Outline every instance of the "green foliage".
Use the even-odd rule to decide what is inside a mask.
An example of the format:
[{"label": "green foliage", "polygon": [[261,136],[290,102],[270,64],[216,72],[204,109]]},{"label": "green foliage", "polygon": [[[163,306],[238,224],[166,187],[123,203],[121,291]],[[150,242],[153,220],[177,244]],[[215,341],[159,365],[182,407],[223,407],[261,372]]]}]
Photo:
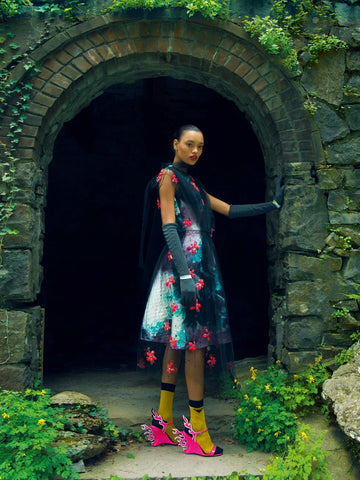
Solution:
[{"label": "green foliage", "polygon": [[23,7],[27,6],[31,6],[32,4],[30,0],[1,0],[0,5],[0,16],[5,17],[12,17],[21,14],[23,11]]},{"label": "green foliage", "polygon": [[277,19],[273,19],[268,16],[263,18],[257,16],[252,18],[246,17],[243,22],[244,29],[249,33],[251,37],[255,37],[268,53],[275,55],[279,55],[284,67],[295,74],[300,74],[299,63],[296,51],[293,46],[293,41],[291,36],[287,29],[280,25]]},{"label": "green foliage", "polygon": [[333,35],[319,34],[315,34],[311,36],[310,40],[305,50],[311,54],[311,61],[317,62],[320,54],[330,52],[328,51],[345,49],[348,47],[347,43]]},{"label": "green foliage", "polygon": [[273,366],[268,368],[266,372],[258,373],[252,366],[251,373],[251,379],[244,382],[243,387],[239,392],[239,401],[235,416],[234,431],[234,437],[238,440],[240,444],[245,444],[249,451],[259,449],[269,452],[277,452],[282,453],[286,451],[288,444],[294,440],[297,428],[296,416],[288,410],[281,402],[279,391],[281,384],[287,379],[287,373],[278,366]]},{"label": "green foliage", "polygon": [[66,456],[66,447],[53,448],[52,443],[56,438],[59,432],[64,429],[66,419],[62,410],[51,407],[51,397],[46,390],[33,390],[27,389],[25,393],[8,391],[0,391],[0,471],[2,480],[34,480],[48,480],[55,474],[60,475],[65,479],[74,479],[80,477],[71,467],[71,461]]},{"label": "green foliage", "polygon": [[276,457],[271,464],[267,466],[266,471],[263,477],[264,480],[332,480],[331,474],[326,463],[326,457],[330,454],[322,449],[323,438],[325,431],[318,435],[307,425],[300,425],[299,430],[296,435],[294,444],[290,446],[287,455],[283,457]]},{"label": "green foliage", "polygon": [[343,365],[347,363],[353,359],[355,353],[353,350],[349,349],[345,349],[338,353],[334,358],[335,363],[338,365]]},{"label": "green foliage", "polygon": [[219,1],[211,0],[114,0],[106,12],[111,13],[131,9],[140,9],[151,10],[157,8],[167,7],[179,8],[185,8],[189,17],[191,17],[197,12],[206,18],[210,18],[212,19],[216,17],[223,18],[228,18],[229,14],[229,0],[217,0]]}]

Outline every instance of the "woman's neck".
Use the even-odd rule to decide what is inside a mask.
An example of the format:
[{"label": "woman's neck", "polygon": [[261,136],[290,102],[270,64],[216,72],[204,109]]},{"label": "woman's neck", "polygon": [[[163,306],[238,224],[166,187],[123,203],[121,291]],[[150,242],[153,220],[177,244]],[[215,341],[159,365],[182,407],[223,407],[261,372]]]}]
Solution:
[{"label": "woman's neck", "polygon": [[185,163],[186,162],[178,161],[173,161],[172,165],[179,170],[183,172],[188,173],[188,171],[190,167],[191,166]]}]

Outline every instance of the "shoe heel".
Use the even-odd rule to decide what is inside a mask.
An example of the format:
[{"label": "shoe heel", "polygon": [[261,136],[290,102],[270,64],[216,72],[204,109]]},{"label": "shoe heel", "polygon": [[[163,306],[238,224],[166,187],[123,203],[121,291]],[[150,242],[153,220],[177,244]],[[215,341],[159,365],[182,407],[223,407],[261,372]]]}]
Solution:
[{"label": "shoe heel", "polygon": [[159,414],[153,410],[152,412],[153,420],[159,424],[159,427],[153,424],[149,426],[144,423],[141,427],[148,441],[150,441],[152,446],[156,446],[166,444],[173,445],[177,445],[177,443],[173,442],[166,433],[166,429],[167,425],[171,424],[173,422],[166,423]]}]

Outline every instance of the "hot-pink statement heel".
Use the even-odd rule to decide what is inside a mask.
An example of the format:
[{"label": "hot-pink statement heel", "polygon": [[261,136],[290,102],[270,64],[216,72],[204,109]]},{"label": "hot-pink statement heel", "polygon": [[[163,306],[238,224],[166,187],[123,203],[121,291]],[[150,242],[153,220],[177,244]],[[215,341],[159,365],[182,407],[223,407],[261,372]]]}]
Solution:
[{"label": "hot-pink statement heel", "polygon": [[153,420],[151,425],[149,426],[145,424],[141,426],[147,439],[151,442],[152,446],[156,446],[165,444],[176,445],[178,443],[173,442],[165,432],[167,426],[173,422],[166,423],[160,415],[156,411],[152,410],[152,414]]},{"label": "hot-pink statement heel", "polygon": [[203,431],[195,432],[192,427],[187,418],[184,415],[184,426],[185,428],[183,432],[181,432],[176,429],[173,430],[174,433],[178,435],[177,440],[178,444],[182,447],[185,454],[196,454],[201,456],[210,457],[219,456],[223,454],[223,451],[220,447],[214,446],[210,452],[206,454],[201,448],[196,440],[196,436],[209,430],[207,428]]}]

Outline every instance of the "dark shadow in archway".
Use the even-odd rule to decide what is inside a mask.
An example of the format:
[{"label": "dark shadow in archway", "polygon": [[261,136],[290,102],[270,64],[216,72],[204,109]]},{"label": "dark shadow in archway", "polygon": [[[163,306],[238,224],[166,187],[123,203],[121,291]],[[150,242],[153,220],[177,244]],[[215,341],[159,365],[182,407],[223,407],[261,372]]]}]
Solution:
[{"label": "dark shadow in archway", "polygon": [[[46,310],[45,347],[45,371],[80,366],[133,366],[136,362],[136,349],[144,298],[140,288],[142,272],[137,268],[144,190],[148,179],[157,173],[162,162],[172,161],[170,138],[175,127],[185,123],[195,123],[205,132],[205,152],[192,173],[203,182],[210,193],[232,203],[260,202],[264,200],[265,183],[264,162],[259,144],[248,121],[235,105],[208,88],[194,83],[163,77],[113,86],[64,126],[56,141],[53,160],[49,167],[49,183],[46,212],[46,226],[43,263],[45,272],[40,301]],[[268,339],[268,298],[265,217],[256,217],[231,221],[217,216],[217,229],[214,237],[221,263],[228,300],[236,359],[266,354]]]}]

